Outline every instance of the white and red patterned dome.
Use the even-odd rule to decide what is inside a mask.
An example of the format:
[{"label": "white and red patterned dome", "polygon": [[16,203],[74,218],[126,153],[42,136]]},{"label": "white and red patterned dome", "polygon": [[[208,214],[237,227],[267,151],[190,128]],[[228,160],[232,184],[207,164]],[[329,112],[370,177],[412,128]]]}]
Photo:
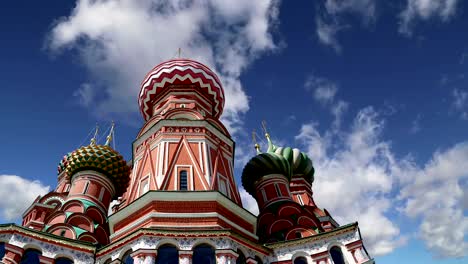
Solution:
[{"label": "white and red patterned dome", "polygon": [[154,103],[158,101],[159,95],[164,94],[163,91],[169,87],[175,85],[192,85],[208,99],[212,105],[213,109],[212,117],[217,118],[222,114],[224,103],[224,92],[220,80],[214,72],[206,66],[198,62],[187,59],[174,59],[162,63],[153,68],[146,76],[142,82],[139,97],[139,106],[145,120],[150,119],[153,115],[154,107]]}]

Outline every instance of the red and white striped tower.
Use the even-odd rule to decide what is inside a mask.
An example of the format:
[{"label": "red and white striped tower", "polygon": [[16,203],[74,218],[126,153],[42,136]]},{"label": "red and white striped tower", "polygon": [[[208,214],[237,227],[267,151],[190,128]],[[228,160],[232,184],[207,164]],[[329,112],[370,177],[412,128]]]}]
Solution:
[{"label": "red and white striped tower", "polygon": [[[229,133],[219,119],[223,111],[224,101],[224,92],[221,83],[216,74],[205,65],[189,59],[174,59],[159,64],[148,73],[142,82],[138,100],[145,122],[133,144],[133,167],[129,185],[119,204],[113,208],[117,215],[111,219],[116,238],[139,227],[168,227],[187,226],[187,223],[198,228],[232,227],[228,222],[236,222],[230,216],[224,215],[221,221],[218,217],[217,202],[210,198],[205,197],[209,193],[219,195],[240,209],[241,201],[233,174],[234,143]],[[141,209],[135,212],[124,208],[136,206]],[[250,223],[246,224],[245,229],[254,230]],[[202,213],[212,216],[202,217]],[[145,201],[151,196],[151,201]],[[176,198],[169,198],[173,194]]]}]

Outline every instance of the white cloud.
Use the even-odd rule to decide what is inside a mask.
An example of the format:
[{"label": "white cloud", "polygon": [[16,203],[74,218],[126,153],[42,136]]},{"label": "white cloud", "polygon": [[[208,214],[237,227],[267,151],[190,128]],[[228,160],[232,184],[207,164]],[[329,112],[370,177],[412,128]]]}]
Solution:
[{"label": "white cloud", "polygon": [[[182,48],[182,54],[207,64],[217,70],[224,84],[227,99],[223,119],[232,129],[241,122],[242,114],[249,109],[248,98],[243,90],[239,77],[248,64],[263,52],[276,48],[271,35],[271,31],[277,20],[279,2],[272,0],[255,1],[243,0],[218,1],[212,0],[178,1],[168,1],[146,0],[141,1],[125,0],[79,0],[70,15],[57,21],[51,31],[47,44],[52,51],[60,51],[66,49],[73,49],[79,52],[82,61],[91,74],[93,83],[87,90],[80,89],[75,93],[83,100],[83,94],[93,94],[93,102],[88,104],[97,113],[101,115],[115,114],[126,115],[137,112],[136,99],[141,79],[155,64],[173,57],[178,48]],[[89,90],[94,88],[94,94]]]},{"label": "white cloud", "polygon": [[85,107],[89,107],[91,104],[95,99],[96,94],[95,93],[95,88],[93,88],[91,84],[87,83],[83,83],[80,88],[73,93],[73,96],[78,97],[79,101],[80,104]]},{"label": "white cloud", "polygon": [[338,41],[337,36],[338,32],[343,28],[340,25],[335,22],[325,22],[323,18],[317,16],[316,21],[316,33],[319,41],[323,44],[331,47],[336,51],[334,52],[340,53],[342,49]]},{"label": "white cloud", "polygon": [[328,209],[338,222],[344,224],[358,220],[367,246],[373,255],[382,255],[390,252],[395,248],[405,242],[399,235],[400,231],[387,215],[391,210],[391,200],[386,196],[392,189],[394,174],[393,168],[395,162],[388,142],[381,141],[380,137],[384,124],[373,109],[369,107],[362,110],[358,113],[349,132],[329,130],[323,136],[317,129],[317,124],[303,124],[300,134],[296,138],[306,146],[307,152],[313,159],[316,171],[316,179],[313,186],[314,196],[318,205]]},{"label": "white cloud", "polygon": [[252,213],[252,214],[257,215],[259,214],[259,211],[257,203],[255,199],[242,187],[241,188],[239,184],[239,192],[243,205],[243,207]]},{"label": "white cloud", "polygon": [[323,11],[319,13],[317,11],[316,20],[316,33],[320,42],[325,45],[330,46],[338,53],[340,53],[342,49],[337,36],[340,31],[349,28],[349,26],[344,17],[350,14],[357,16],[362,22],[366,26],[372,23],[376,18],[376,0],[327,0],[324,4]]},{"label": "white cloud", "polygon": [[456,8],[459,0],[407,0],[407,4],[405,9],[400,13],[400,25],[399,29],[400,33],[410,36],[413,34],[412,29],[413,25],[416,20],[422,20],[426,21],[432,18],[438,18],[445,22],[446,22],[456,14]]},{"label": "white cloud", "polygon": [[313,90],[314,99],[323,105],[329,107],[331,112],[334,117],[333,125],[334,129],[339,129],[341,123],[342,117],[348,108],[349,104],[342,100],[337,99],[338,84],[325,78],[313,75],[309,75],[306,79],[304,86],[307,90]]},{"label": "white cloud", "polygon": [[463,119],[468,119],[468,92],[460,89],[454,89],[452,93],[453,100],[452,107],[460,114]]},{"label": "white cloud", "polygon": [[468,186],[468,142],[460,143],[445,151],[435,153],[430,161],[422,168],[418,168],[412,172],[403,174],[407,183],[401,190],[399,198],[405,201],[403,210],[409,217],[422,219],[419,235],[425,241],[427,246],[438,256],[445,257],[457,257],[466,256],[468,251],[468,243],[466,239],[468,235],[468,216],[465,215],[466,206],[465,202]]},{"label": "white cloud", "polygon": [[49,191],[49,186],[44,186],[40,181],[33,181],[14,175],[0,175],[0,216],[7,221],[17,220],[39,195],[43,195]]},{"label": "white cloud", "polygon": [[373,108],[367,107],[358,112],[349,131],[329,129],[324,133],[320,133],[317,123],[304,124],[297,138],[306,148],[306,152],[312,157],[316,171],[315,181],[313,186],[314,194],[318,206],[327,208],[339,223],[343,224],[358,220],[366,245],[374,256],[383,255],[406,243],[408,236],[400,233],[400,229],[394,221],[399,214],[418,220],[418,235],[436,256],[447,257],[457,257],[466,256],[468,249],[467,235],[468,231],[468,219],[466,215],[468,193],[468,142],[461,143],[443,152],[438,151],[434,153],[432,158],[421,167],[412,160],[410,155],[402,158],[396,158],[389,143],[382,139],[382,132],[384,128],[384,121]]},{"label": "white cloud", "polygon": [[422,115],[420,114],[418,114],[416,118],[413,120],[410,128],[410,132],[411,134],[415,134],[419,132],[421,129],[421,121]]}]

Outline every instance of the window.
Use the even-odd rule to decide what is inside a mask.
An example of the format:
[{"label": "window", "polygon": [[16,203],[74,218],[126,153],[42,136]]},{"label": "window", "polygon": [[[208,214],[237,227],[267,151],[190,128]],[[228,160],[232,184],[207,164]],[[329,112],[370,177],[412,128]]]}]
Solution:
[{"label": "window", "polygon": [[307,259],[303,257],[299,257],[294,260],[294,264],[307,264]]},{"label": "window", "polygon": [[255,259],[256,262],[257,260],[257,264],[263,264],[263,262],[260,257],[256,256]]},{"label": "window", "polygon": [[302,233],[298,231],[296,232],[295,233],[296,238],[302,238]]},{"label": "window", "polygon": [[57,258],[54,263],[55,264],[73,264],[73,261],[67,258]]},{"label": "window", "polygon": [[181,170],[179,174],[179,190],[187,190],[188,185],[187,178],[187,171],[185,170]]},{"label": "window", "polygon": [[134,260],[132,256],[131,257],[132,250],[128,250],[124,255],[122,258],[122,263],[125,264],[133,264],[134,262]]},{"label": "window", "polygon": [[142,195],[148,191],[149,191],[149,177],[146,178],[140,182],[140,195]]},{"label": "window", "polygon": [[301,205],[304,205],[304,203],[302,199],[301,195],[297,195],[298,200]]},{"label": "window", "polygon": [[245,256],[241,250],[237,250],[238,257],[236,261],[236,264],[246,264],[246,258]]},{"label": "window", "polygon": [[101,187],[101,188],[99,196],[99,200],[102,201],[104,195],[104,191],[105,191],[104,187]]},{"label": "window", "polygon": [[61,230],[60,232],[60,236],[64,237],[66,233],[66,230]]},{"label": "window", "polygon": [[5,253],[5,243],[1,242],[0,243],[0,260],[4,257]]},{"label": "window", "polygon": [[177,248],[175,246],[166,244],[159,247],[157,253],[156,264],[175,264],[179,263],[179,256]]},{"label": "window", "polygon": [[281,191],[278,185],[276,184],[274,185],[278,196],[282,196]]},{"label": "window", "polygon": [[216,263],[215,256],[215,252],[213,248],[209,245],[205,244],[203,244],[194,248],[193,253],[193,259],[192,264],[214,264]]},{"label": "window", "polygon": [[226,182],[225,180],[219,177],[219,191],[223,194],[229,197],[230,197],[228,193]]},{"label": "window", "polygon": [[84,188],[83,194],[86,194],[87,191],[89,186],[89,181],[87,181]]},{"label": "window", "polygon": [[330,250],[330,254],[334,264],[345,264],[343,255],[341,249],[337,246],[333,246]]},{"label": "window", "polygon": [[40,264],[39,258],[42,253],[40,251],[33,249],[27,249],[24,253],[20,262],[20,264]]}]

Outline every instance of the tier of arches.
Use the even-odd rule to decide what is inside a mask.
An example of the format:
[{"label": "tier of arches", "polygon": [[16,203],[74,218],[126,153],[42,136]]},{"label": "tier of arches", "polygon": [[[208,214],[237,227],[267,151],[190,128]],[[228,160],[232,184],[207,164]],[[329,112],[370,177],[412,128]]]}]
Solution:
[{"label": "tier of arches", "polygon": [[[28,248],[24,250],[25,251],[21,254],[21,258],[18,264],[38,264],[42,263],[41,260],[42,253],[41,250],[34,248]],[[52,263],[55,264],[72,264],[74,263],[72,259],[67,257],[61,256],[59,256],[54,259]],[[4,242],[0,242],[0,261],[5,257],[6,253],[5,243]]]},{"label": "tier of arches", "polygon": [[[192,260],[190,264],[213,264],[217,263],[216,250],[213,246],[207,243],[202,243],[194,246],[190,252],[179,250],[175,245],[168,243],[164,243],[157,248],[154,252],[155,257],[152,263],[159,264],[176,264],[183,263],[181,255],[188,254]],[[137,254],[132,249],[128,249],[123,253],[119,259],[120,263],[127,264],[132,264],[137,263],[137,259],[141,256]],[[238,249],[235,255],[235,264],[246,264],[248,259],[242,250]],[[257,264],[263,264],[263,261],[257,256],[254,257]],[[106,264],[113,263],[113,260],[109,258],[103,263]],[[142,256],[147,256],[152,255],[146,252]]]}]

